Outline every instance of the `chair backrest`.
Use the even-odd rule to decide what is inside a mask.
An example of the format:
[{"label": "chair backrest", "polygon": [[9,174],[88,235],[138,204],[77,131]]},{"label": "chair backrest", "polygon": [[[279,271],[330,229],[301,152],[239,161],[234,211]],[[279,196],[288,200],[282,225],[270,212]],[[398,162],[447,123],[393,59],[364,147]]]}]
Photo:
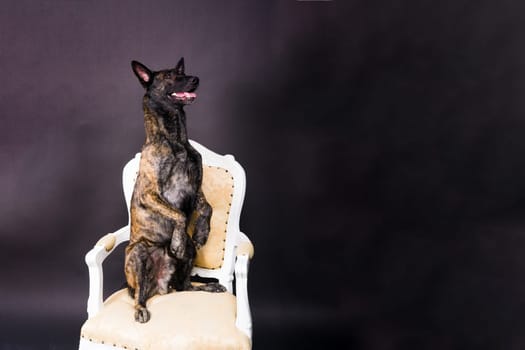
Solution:
[{"label": "chair backrest", "polygon": [[[215,278],[231,292],[232,286],[235,252],[235,248],[239,238],[239,222],[245,191],[245,172],[238,162],[230,155],[220,155],[215,153],[194,141],[190,140],[191,145],[201,154],[203,165],[203,177],[202,190],[208,202],[213,209],[210,225],[210,233],[207,243],[198,251],[195,263],[195,267],[192,274],[197,274],[202,277],[208,277]],[[123,170],[123,186],[127,208],[129,213],[131,198],[138,173],[141,153],[137,153],[135,157],[127,163]]]}]

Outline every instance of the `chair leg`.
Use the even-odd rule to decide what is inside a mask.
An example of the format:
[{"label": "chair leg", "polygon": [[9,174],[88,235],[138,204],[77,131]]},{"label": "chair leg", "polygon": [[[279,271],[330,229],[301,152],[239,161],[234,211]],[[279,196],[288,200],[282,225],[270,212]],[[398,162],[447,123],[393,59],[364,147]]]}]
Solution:
[{"label": "chair leg", "polygon": [[248,254],[238,255],[235,265],[236,287],[236,293],[237,313],[236,326],[251,339],[252,337],[252,325],[251,314],[248,297],[247,284],[249,262],[249,258]]}]

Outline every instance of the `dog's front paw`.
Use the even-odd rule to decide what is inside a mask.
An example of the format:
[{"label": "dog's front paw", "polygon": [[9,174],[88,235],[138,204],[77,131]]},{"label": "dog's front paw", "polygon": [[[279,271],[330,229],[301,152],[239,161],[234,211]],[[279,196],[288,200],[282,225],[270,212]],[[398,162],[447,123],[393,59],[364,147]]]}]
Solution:
[{"label": "dog's front paw", "polygon": [[174,232],[171,243],[170,248],[171,253],[178,259],[182,259],[185,257],[186,253],[186,249],[188,236],[185,232]]},{"label": "dog's front paw", "polygon": [[195,232],[195,233],[192,238],[194,243],[197,250],[201,248],[204,244],[206,244],[208,237],[208,232],[202,233],[204,232]]},{"label": "dog's front paw", "polygon": [[135,320],[140,323],[145,323],[149,321],[150,319],[150,312],[145,308],[147,307],[140,306],[136,308],[135,315]]},{"label": "dog's front paw", "polygon": [[186,251],[185,246],[173,246],[173,244],[170,248],[170,250],[173,256],[177,259],[182,259],[185,257]]}]

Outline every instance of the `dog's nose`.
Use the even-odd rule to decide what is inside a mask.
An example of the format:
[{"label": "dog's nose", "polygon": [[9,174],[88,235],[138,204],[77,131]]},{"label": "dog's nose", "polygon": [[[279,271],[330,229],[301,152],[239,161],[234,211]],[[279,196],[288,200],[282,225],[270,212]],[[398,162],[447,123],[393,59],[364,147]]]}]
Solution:
[{"label": "dog's nose", "polygon": [[197,77],[191,77],[189,80],[189,81],[191,84],[195,84],[195,85],[199,83],[199,78]]}]

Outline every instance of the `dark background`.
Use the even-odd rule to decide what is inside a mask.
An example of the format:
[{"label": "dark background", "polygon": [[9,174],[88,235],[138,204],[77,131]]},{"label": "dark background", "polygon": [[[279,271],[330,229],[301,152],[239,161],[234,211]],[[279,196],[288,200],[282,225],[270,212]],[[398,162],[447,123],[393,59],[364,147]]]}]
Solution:
[{"label": "dark background", "polygon": [[[201,77],[198,102],[187,108],[189,136],[220,153],[233,153],[246,169],[248,185],[241,227],[255,243],[256,253],[251,269],[249,287],[254,321],[254,349],[316,348],[367,349],[523,349],[525,345],[525,99],[525,3],[518,1],[373,1],[369,0],[299,1],[15,1],[2,1],[0,15],[0,247],[0,349],[75,349],[85,313],[89,278],[82,258],[99,237],[124,225],[127,219],[121,188],[121,168],[140,148],[144,138],[141,107],[142,89],[131,71],[129,62],[135,58],[155,70],[173,67],[181,55],[186,58],[186,72]],[[105,264],[106,295],[122,285],[122,249]]]}]

